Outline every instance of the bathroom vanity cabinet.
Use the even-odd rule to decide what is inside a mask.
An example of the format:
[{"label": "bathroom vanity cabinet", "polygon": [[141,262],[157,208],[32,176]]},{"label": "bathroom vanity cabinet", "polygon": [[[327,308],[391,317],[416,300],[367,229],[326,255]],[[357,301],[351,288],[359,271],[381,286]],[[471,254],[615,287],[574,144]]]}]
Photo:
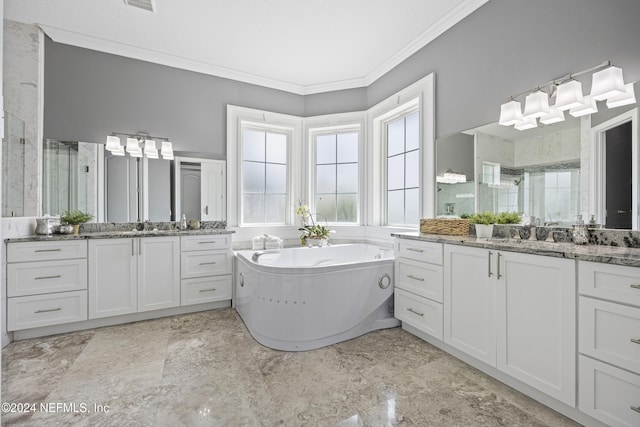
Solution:
[{"label": "bathroom vanity cabinet", "polygon": [[443,325],[443,279],[442,256],[442,244],[435,243],[396,239],[395,246],[396,257],[395,264],[395,281],[394,310],[396,318],[419,329],[435,338],[442,339]]},{"label": "bathroom vanity cabinet", "polygon": [[575,264],[573,260],[496,250],[450,245],[444,245],[444,342],[569,405],[575,405]]},{"label": "bathroom vanity cabinet", "polygon": [[121,238],[89,240],[89,319],[174,307],[180,306],[180,267],[179,263],[180,249],[180,238],[176,236],[160,237]]},{"label": "bathroom vanity cabinet", "polygon": [[578,261],[579,307],[579,406],[580,410],[609,425],[634,426],[640,425],[640,269],[636,267],[613,265],[583,261]]},{"label": "bathroom vanity cabinet", "polygon": [[7,329],[11,331],[87,320],[87,241],[38,242],[8,244],[7,252]]},{"label": "bathroom vanity cabinet", "polygon": [[217,236],[181,236],[181,302],[183,306],[217,301],[228,300],[232,299],[232,268],[231,235],[219,235]]}]

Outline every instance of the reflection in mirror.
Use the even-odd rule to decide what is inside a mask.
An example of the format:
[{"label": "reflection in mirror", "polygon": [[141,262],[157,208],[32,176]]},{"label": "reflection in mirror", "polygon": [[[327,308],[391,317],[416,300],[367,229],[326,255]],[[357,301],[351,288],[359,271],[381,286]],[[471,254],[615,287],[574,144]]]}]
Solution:
[{"label": "reflection in mirror", "polygon": [[174,163],[174,205],[177,221],[184,215],[187,220],[219,221],[226,220],[226,162],[221,160],[214,160],[176,156]]},{"label": "reflection in mirror", "polygon": [[461,215],[469,215],[475,212],[474,153],[474,139],[472,135],[458,134],[438,139],[436,148],[437,164],[436,170],[437,192],[437,217],[457,217]]},{"label": "reflection in mirror", "polygon": [[168,221],[172,220],[170,193],[170,160],[152,159],[123,156],[115,156],[109,152],[105,152],[105,191],[106,195],[105,206],[105,221],[110,222],[137,222],[145,220],[154,221]]},{"label": "reflection in mirror", "polygon": [[573,224],[580,211],[580,120],[569,116],[565,122],[524,131],[518,131],[512,128],[491,124],[471,131],[475,137],[476,155],[476,170],[479,171],[477,189],[478,198],[477,211],[508,212],[520,212],[527,222],[543,225],[567,226]]},{"label": "reflection in mirror", "polygon": [[5,112],[4,136],[2,142],[2,217],[20,217],[25,215],[25,122],[10,114]]},{"label": "reflection in mirror", "polygon": [[60,215],[66,211],[77,210],[91,214],[94,218],[98,218],[98,204],[100,193],[99,185],[100,157],[102,153],[102,145],[91,143],[60,141],[46,138],[43,143],[43,193],[43,214]]}]

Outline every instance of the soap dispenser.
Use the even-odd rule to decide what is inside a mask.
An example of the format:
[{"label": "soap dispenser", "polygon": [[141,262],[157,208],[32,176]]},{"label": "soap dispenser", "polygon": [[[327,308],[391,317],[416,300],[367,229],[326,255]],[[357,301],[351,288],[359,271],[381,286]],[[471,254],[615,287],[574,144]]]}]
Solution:
[{"label": "soap dispenser", "polygon": [[576,223],[573,227],[573,231],[572,235],[574,244],[578,244],[583,245],[588,243],[588,231],[583,219],[582,220],[582,215],[578,215]]},{"label": "soap dispenser", "polygon": [[186,216],[184,213],[182,216],[181,222],[181,226],[179,227],[183,230],[187,230],[188,226],[187,223]]}]

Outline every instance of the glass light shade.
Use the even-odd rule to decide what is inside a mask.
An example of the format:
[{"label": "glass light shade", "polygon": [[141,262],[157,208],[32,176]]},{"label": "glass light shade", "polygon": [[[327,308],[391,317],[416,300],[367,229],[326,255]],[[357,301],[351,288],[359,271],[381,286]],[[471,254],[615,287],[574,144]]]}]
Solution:
[{"label": "glass light shade", "polygon": [[135,138],[127,138],[126,148],[126,152],[132,155],[135,153],[139,152],[141,154],[142,152],[137,139]]},{"label": "glass light shade", "polygon": [[145,140],[144,150],[144,154],[148,157],[147,158],[153,159],[157,159],[159,158],[157,149],[156,148],[156,141],[154,140]]},{"label": "glass light shade", "polygon": [[575,107],[570,110],[570,114],[574,117],[579,117],[595,113],[599,110],[597,108],[596,101],[590,96],[584,96],[584,102],[581,106]]},{"label": "glass light shade", "polygon": [[115,149],[111,151],[111,154],[115,156],[124,156],[125,154],[125,149],[121,144],[118,149]]},{"label": "glass light shade", "polygon": [[618,95],[612,97],[608,99],[606,104],[608,108],[613,108],[626,105],[634,104],[636,101],[634,89],[634,83],[629,83],[625,85],[625,93]]},{"label": "glass light shade", "polygon": [[548,96],[545,92],[538,90],[538,91],[531,93],[526,97],[525,102],[525,108],[523,114],[524,118],[536,118],[544,116],[550,112]]},{"label": "glass light shade", "polygon": [[525,130],[537,127],[537,123],[536,118],[526,118],[525,116],[524,120],[514,125],[515,129],[520,130]]},{"label": "glass light shade", "polygon": [[521,103],[513,100],[501,105],[501,111],[500,115],[499,124],[505,126],[510,126],[520,122],[524,119],[521,109]]},{"label": "glass light shade", "polygon": [[561,111],[564,111],[582,105],[584,101],[583,102],[582,86],[581,82],[575,80],[571,80],[562,84],[557,87],[555,108]]},{"label": "glass light shade", "polygon": [[120,150],[121,146],[120,142],[120,138],[116,136],[107,136],[107,139],[105,149],[108,151]]},{"label": "glass light shade", "polygon": [[550,113],[541,117],[540,118],[540,122],[544,124],[551,124],[564,121],[565,120],[564,111],[561,111],[554,107],[556,106],[552,106],[551,108],[550,106]]},{"label": "glass light shade", "polygon": [[169,141],[163,141],[162,144],[161,150],[161,154],[165,160],[173,160],[174,158],[173,154],[172,143]]},{"label": "glass light shade", "polygon": [[625,92],[625,88],[622,69],[614,66],[611,66],[592,75],[591,97],[597,101],[609,99],[613,96],[619,95]]}]

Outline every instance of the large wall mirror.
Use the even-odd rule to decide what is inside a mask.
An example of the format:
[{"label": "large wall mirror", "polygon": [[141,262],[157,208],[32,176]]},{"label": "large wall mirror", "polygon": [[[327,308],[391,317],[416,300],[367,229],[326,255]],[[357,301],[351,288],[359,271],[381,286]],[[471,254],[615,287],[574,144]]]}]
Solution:
[{"label": "large wall mirror", "polygon": [[593,214],[596,222],[607,228],[626,229],[638,229],[640,181],[638,175],[639,156],[638,149],[638,110],[636,105],[609,109],[602,102],[601,111],[590,116],[575,118],[567,113],[563,122],[520,131],[493,123],[437,140],[437,216],[455,216],[488,210],[495,212],[507,211],[521,213],[526,220],[542,225],[566,226],[574,224],[580,214],[587,222]]},{"label": "large wall mirror", "polygon": [[193,157],[176,156],[174,161],[123,156],[115,156],[105,150],[103,144],[45,139],[42,146],[42,214],[58,215],[68,210],[78,209],[93,215],[96,222],[177,221],[184,214],[187,219],[210,220],[226,220],[225,161]]}]

